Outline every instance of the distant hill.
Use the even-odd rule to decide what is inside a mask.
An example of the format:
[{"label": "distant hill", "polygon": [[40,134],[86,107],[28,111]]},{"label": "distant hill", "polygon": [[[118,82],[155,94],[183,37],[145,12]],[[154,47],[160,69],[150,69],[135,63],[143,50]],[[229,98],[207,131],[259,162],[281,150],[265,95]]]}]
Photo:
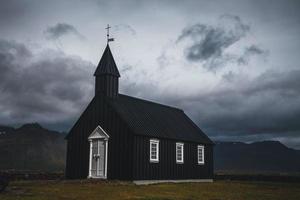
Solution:
[{"label": "distant hill", "polygon": [[10,127],[4,126],[0,126],[0,170],[6,169],[23,170],[53,171],[63,171],[65,165],[66,147],[66,143],[64,139],[65,134],[60,133],[55,131],[48,130],[42,127],[36,123],[31,124],[26,124],[17,129]]},{"label": "distant hill", "polygon": [[300,172],[300,151],[289,148],[277,141],[265,141],[261,142],[256,142],[249,144],[244,143],[240,142],[217,142],[214,150],[215,170],[220,171],[241,172],[252,173],[263,172],[261,173],[270,172],[287,172],[289,173]]}]

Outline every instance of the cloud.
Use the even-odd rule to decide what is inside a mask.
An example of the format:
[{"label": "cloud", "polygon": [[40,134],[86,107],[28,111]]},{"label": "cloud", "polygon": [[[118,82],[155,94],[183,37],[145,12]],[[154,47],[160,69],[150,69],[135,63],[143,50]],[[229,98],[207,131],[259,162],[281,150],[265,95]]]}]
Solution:
[{"label": "cloud", "polygon": [[217,23],[208,25],[210,24],[197,23],[193,25],[185,27],[178,36],[175,42],[169,43],[163,49],[161,54],[157,57],[157,61],[160,67],[163,68],[179,63],[183,66],[192,66],[201,67],[210,72],[218,73],[221,69],[228,68],[232,69],[241,66],[246,66],[255,58],[263,58],[263,61],[266,61],[269,54],[269,51],[251,41],[250,34],[250,26],[242,21],[239,16],[229,15],[223,15],[218,18]]},{"label": "cloud", "polygon": [[177,43],[181,42],[187,39],[191,40],[191,42],[185,50],[185,55],[187,60],[197,62],[201,62],[205,61],[205,65],[204,65],[207,69],[215,71],[223,64],[232,59],[232,58],[229,54],[225,54],[226,49],[227,49],[238,42],[247,35],[251,27],[241,21],[240,17],[231,15],[222,15],[219,19],[221,23],[217,26],[213,26],[199,23],[185,28],[177,39]]},{"label": "cloud", "polygon": [[114,30],[118,32],[121,31],[127,32],[134,36],[136,35],[136,30],[132,28],[133,27],[127,24],[119,24],[114,26]]},{"label": "cloud", "polygon": [[84,36],[80,34],[78,30],[72,25],[65,23],[57,23],[56,25],[48,27],[44,32],[44,35],[45,33],[47,39],[54,40],[56,40],[62,37],[63,36],[70,34],[72,34],[79,38],[80,39],[84,39]]},{"label": "cloud", "polygon": [[269,52],[270,51],[265,50],[260,47],[256,45],[252,44],[251,46],[245,48],[243,55],[240,56],[237,60],[238,64],[243,65],[247,65],[249,61],[252,56],[263,56],[265,58],[268,56]]},{"label": "cloud", "polygon": [[254,55],[256,54],[260,55],[258,54],[264,54],[262,53],[266,52],[259,47],[254,45],[249,46],[251,47],[246,48],[246,54]]},{"label": "cloud", "polygon": [[90,69],[96,67],[89,62],[83,60],[79,57],[65,55],[64,53],[51,50],[45,50],[39,53],[34,53],[27,47],[23,44],[14,41],[0,40],[0,89],[1,93],[0,98],[0,122],[6,124],[32,122],[34,121],[44,123],[55,123],[77,118],[80,112],[90,99],[92,94],[93,88]]},{"label": "cloud", "polygon": [[229,78],[228,77],[219,83],[219,87],[213,91],[204,94],[198,93],[191,97],[178,100],[178,104],[182,104],[185,109],[201,127],[213,138],[218,140],[253,141],[258,140],[277,139],[286,143],[296,145],[291,141],[296,140],[300,141],[300,126],[299,122],[300,114],[300,70],[292,70],[287,72],[273,71],[267,71],[255,78],[250,80],[244,80],[238,74],[230,73]]}]

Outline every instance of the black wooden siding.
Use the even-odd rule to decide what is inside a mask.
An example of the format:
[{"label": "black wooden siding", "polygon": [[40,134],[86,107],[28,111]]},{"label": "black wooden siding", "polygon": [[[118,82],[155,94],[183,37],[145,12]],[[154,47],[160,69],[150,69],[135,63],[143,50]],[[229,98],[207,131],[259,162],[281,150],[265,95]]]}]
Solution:
[{"label": "black wooden siding", "polygon": [[[135,136],[134,139],[133,179],[136,180],[161,180],[184,179],[213,179],[213,145],[209,144],[204,145],[205,147],[205,164],[203,165],[198,164],[197,155],[197,146],[200,143],[195,143],[172,140],[166,139],[154,138],[155,139],[159,139],[159,163],[150,163],[149,155],[150,153],[149,140],[153,138],[141,136]],[[184,143],[184,164],[176,164],[176,142],[180,142]]]},{"label": "black wooden siding", "polygon": [[109,179],[132,180],[132,158],[133,136],[130,131],[124,123],[112,109],[101,95],[96,95],[92,101],[70,132],[68,136],[67,151],[66,177],[70,179],[78,179],[87,178],[89,166],[89,146],[88,137],[99,124],[109,135],[108,154],[108,165],[107,178]]},{"label": "black wooden siding", "polygon": [[96,95],[98,93],[100,93],[106,96],[111,97],[116,97],[118,94],[118,77],[113,75],[98,75],[97,77],[96,75],[95,91]]}]

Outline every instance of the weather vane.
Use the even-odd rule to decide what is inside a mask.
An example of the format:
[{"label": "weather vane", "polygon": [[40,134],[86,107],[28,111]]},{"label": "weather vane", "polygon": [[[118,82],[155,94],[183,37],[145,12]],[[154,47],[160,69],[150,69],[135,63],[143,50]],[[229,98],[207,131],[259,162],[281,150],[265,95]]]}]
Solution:
[{"label": "weather vane", "polygon": [[114,38],[110,38],[109,35],[109,29],[111,28],[108,23],[107,26],[105,29],[107,29],[107,43],[114,41]]}]

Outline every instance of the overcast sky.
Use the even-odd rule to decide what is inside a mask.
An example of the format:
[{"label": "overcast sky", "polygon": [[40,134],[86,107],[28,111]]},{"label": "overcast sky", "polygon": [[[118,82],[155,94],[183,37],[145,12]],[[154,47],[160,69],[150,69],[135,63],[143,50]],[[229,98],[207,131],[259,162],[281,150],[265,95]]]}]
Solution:
[{"label": "overcast sky", "polygon": [[300,68],[299,64],[300,40],[300,0],[232,0],[140,1],[54,0],[50,1],[32,0],[2,0],[0,6],[0,124],[13,125],[31,122],[38,122],[47,127],[63,131],[68,131],[94,95],[94,80],[93,73],[100,59],[106,44],[106,24],[111,24],[111,36],[116,39],[110,45],[121,75],[120,84],[120,92],[126,94],[182,108],[213,140],[244,141],[278,140],[291,147],[300,149]]}]

